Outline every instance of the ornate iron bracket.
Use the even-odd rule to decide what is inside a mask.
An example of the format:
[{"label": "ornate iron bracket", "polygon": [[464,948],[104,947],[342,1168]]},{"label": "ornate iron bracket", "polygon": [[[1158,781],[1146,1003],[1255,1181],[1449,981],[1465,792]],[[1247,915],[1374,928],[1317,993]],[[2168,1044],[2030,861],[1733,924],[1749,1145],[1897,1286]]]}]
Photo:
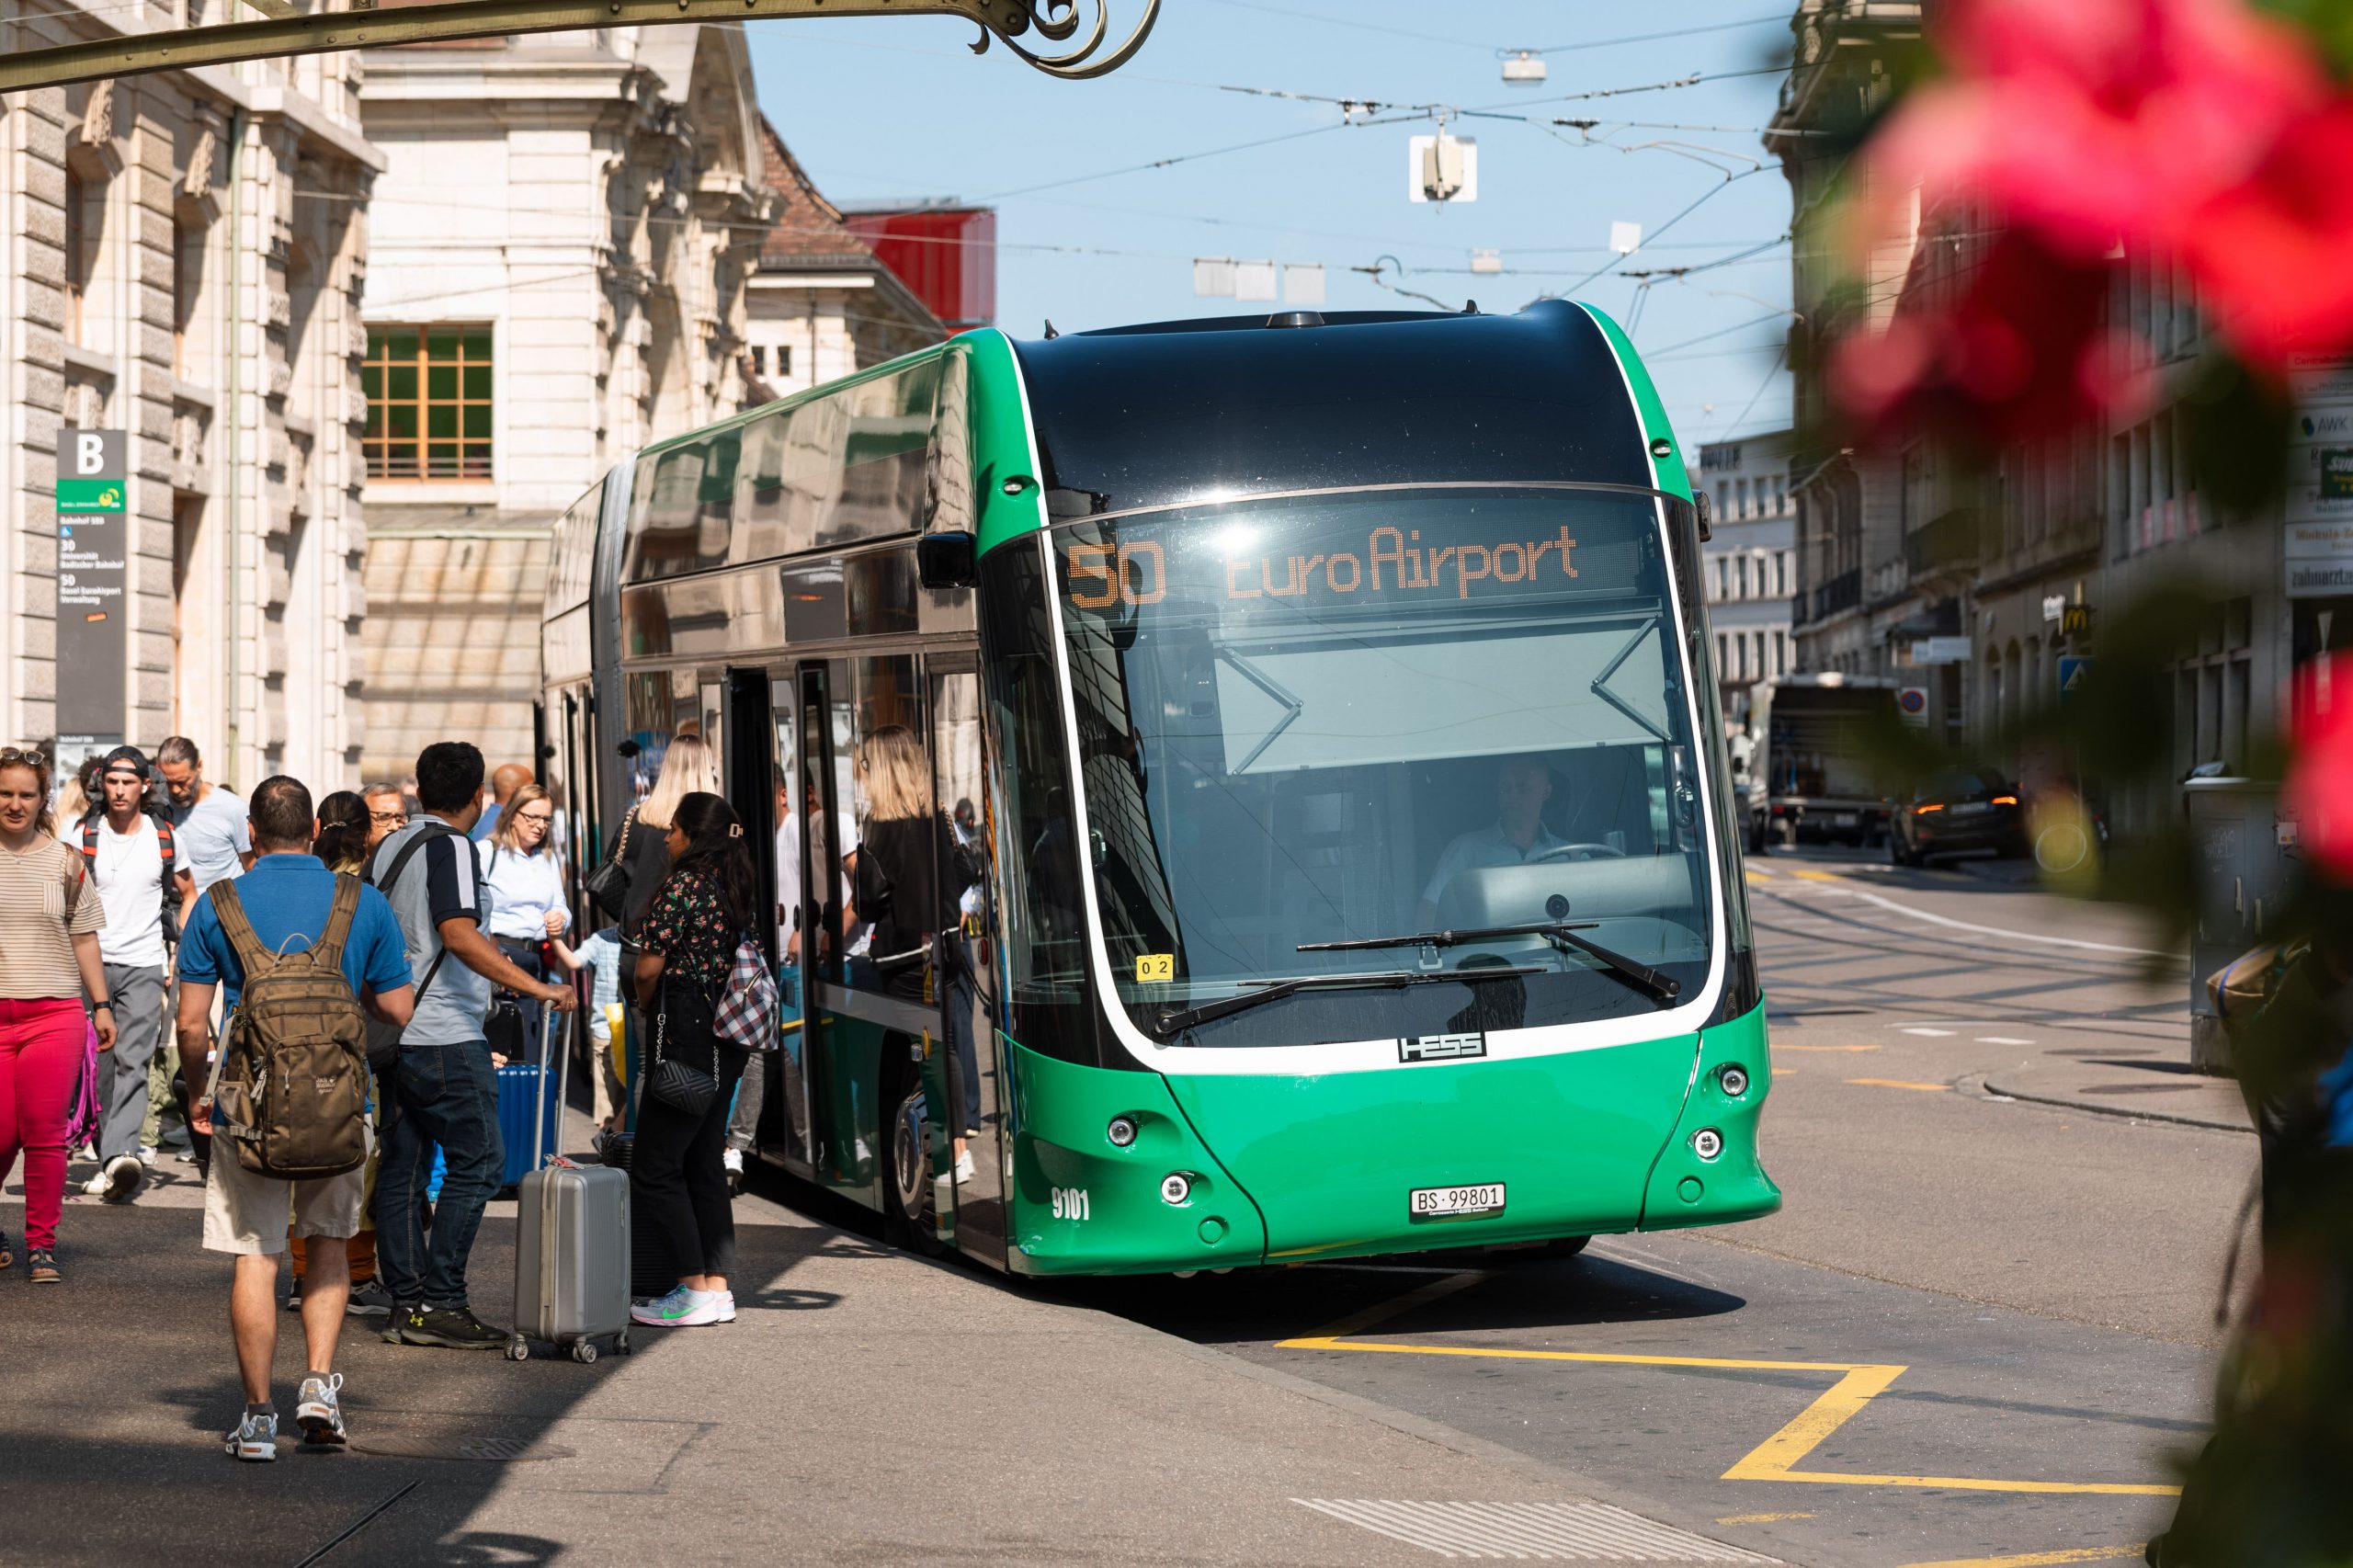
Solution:
[{"label": "ornate iron bracket", "polygon": [[1093,24],[1078,46],[1051,54],[1024,45],[1022,36],[1031,33],[1058,46],[1078,36],[1088,0],[449,0],[381,7],[363,0],[356,9],[273,15],[267,19],[130,35],[0,54],[0,93],[101,80],[136,74],[376,46],[602,28],[779,17],[938,15],[965,17],[983,29],[974,52],[984,51],[992,33],[1020,59],[1045,74],[1066,79],[1096,78],[1118,68],[1138,52],[1156,21],[1163,0],[1144,0],[1142,13],[1125,40],[1105,53],[1109,27],[1109,0],[1092,0]]}]

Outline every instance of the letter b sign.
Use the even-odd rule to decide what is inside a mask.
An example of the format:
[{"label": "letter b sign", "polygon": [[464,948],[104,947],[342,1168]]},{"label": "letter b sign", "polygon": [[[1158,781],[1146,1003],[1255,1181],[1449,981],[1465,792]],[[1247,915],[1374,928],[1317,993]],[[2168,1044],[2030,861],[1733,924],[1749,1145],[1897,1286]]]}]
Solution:
[{"label": "letter b sign", "polygon": [[68,426],[62,431],[62,476],[78,480],[126,479],[126,432],[116,430],[95,430]]}]

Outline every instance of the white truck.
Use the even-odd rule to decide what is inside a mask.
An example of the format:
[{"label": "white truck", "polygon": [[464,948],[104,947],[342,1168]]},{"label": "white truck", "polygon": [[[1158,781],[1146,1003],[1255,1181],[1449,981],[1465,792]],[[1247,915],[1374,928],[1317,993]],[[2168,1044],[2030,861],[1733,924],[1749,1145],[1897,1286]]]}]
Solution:
[{"label": "white truck", "polygon": [[1884,842],[1891,805],[1879,787],[1868,741],[1871,729],[1893,719],[1896,680],[1829,673],[1785,676],[1753,687],[1748,721],[1750,761],[1743,789],[1748,850],[1758,854],[1802,841],[1841,841],[1862,846]]}]

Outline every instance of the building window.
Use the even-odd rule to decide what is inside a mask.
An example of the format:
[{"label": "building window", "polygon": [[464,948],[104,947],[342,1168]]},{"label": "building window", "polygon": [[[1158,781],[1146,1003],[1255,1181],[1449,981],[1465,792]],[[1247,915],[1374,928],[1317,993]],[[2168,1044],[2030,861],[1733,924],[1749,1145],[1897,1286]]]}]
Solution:
[{"label": "building window", "polygon": [[493,373],[491,329],[485,325],[390,326],[369,327],[368,355],[361,370],[368,415],[363,445],[370,480],[415,481],[487,480],[493,477]]},{"label": "building window", "polygon": [[1775,552],[1774,561],[1775,596],[1780,597],[1788,597],[1790,594],[1789,580],[1789,551],[1783,551]]},{"label": "building window", "polygon": [[193,324],[201,278],[205,230],[182,221],[174,224],[172,282],[173,375],[180,380],[189,379],[190,358],[188,340]]},{"label": "building window", "polygon": [[90,270],[89,238],[87,232],[87,191],[82,179],[69,168],[64,177],[63,278],[65,296],[65,340],[78,346],[84,343],[85,313]]},{"label": "building window", "polygon": [[1772,673],[1775,678],[1788,675],[1787,633],[1782,630],[1777,629],[1772,631]]},{"label": "building window", "polygon": [[775,374],[779,380],[789,379],[792,373],[791,355],[792,351],[790,346],[779,345],[774,349],[775,364]]},{"label": "building window", "polygon": [[748,349],[750,367],[755,376],[765,379],[767,375],[767,348],[763,346],[754,345]]}]

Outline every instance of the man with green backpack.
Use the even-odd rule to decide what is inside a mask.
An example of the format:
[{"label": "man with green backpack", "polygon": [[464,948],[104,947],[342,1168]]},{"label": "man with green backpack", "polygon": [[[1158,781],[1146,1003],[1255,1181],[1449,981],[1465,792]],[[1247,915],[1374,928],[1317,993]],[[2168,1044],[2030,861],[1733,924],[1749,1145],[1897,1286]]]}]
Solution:
[{"label": "man with green backpack", "polygon": [[[248,804],[256,860],[244,878],[220,880],[199,901],[181,940],[178,1037],[191,1074],[203,1060],[214,986],[225,986],[228,1020],[205,1094],[190,1108],[193,1129],[214,1138],[205,1200],[204,1246],[237,1256],[230,1314],[247,1403],[226,1449],[241,1460],[274,1460],[278,1421],[269,1389],[276,1342],[278,1256],[286,1250],[290,1206],[295,1234],[344,1241],[360,1228],[369,1131],[364,1008],[392,1025],[405,1025],[413,1011],[413,983],[399,925],[383,896],[354,877],[333,873],[309,850],[317,827],[308,790],[282,775],[256,786]],[[346,1440],[334,1363],[350,1282],[343,1246],[313,1246],[301,1310],[308,1358],[296,1415],[306,1441],[339,1445]]]}]

